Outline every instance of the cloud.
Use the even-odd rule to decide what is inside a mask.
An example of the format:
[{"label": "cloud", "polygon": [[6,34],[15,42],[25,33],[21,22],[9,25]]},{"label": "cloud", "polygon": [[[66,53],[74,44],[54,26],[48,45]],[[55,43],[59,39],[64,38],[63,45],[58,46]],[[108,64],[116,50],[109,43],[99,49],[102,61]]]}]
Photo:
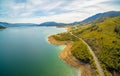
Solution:
[{"label": "cloud", "polygon": [[[49,21],[53,21],[69,23],[71,22],[83,20],[84,18],[88,18],[87,17],[97,13],[102,12],[114,10],[120,11],[119,7],[120,5],[118,4],[120,1],[118,0],[0,0],[0,21],[15,22],[28,22],[39,23]],[[12,17],[12,21],[11,19]]]},{"label": "cloud", "polygon": [[[70,23],[75,21],[79,21],[84,19],[88,17],[90,15],[85,13],[72,12],[70,13],[65,13],[56,15],[46,16],[39,17],[33,18],[19,18],[14,20],[16,21],[9,19],[8,22],[15,23],[13,22],[21,23],[19,22],[26,23],[37,23],[37,24],[49,21],[54,21],[62,23],[64,22],[65,23]],[[82,13],[82,17],[81,15]]]}]

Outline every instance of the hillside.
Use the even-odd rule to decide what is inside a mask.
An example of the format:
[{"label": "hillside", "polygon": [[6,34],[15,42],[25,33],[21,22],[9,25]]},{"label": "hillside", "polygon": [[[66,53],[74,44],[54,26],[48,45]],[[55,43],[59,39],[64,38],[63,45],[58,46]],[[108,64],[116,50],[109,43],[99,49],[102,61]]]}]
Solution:
[{"label": "hillside", "polygon": [[27,23],[10,23],[4,22],[0,22],[0,25],[6,27],[14,27],[27,26],[39,26],[37,24]]},{"label": "hillside", "polygon": [[[88,43],[90,47],[91,47],[98,58],[100,62],[102,67],[104,70],[105,76],[113,76],[111,75],[115,76],[116,73],[119,73],[120,67],[120,46],[119,48],[120,44],[120,16],[116,17],[110,18],[108,18],[103,21],[99,23],[94,24],[90,24],[83,26],[77,26],[71,27],[71,30],[70,31],[75,35],[81,38],[86,42]],[[72,53],[76,58],[85,63],[89,63],[95,67],[94,63],[88,51],[88,50],[83,43],[80,42],[82,41],[77,41],[79,40],[69,34],[69,31],[68,33],[64,33],[52,36],[57,40],[62,41],[73,41],[74,43],[72,49],[71,47]],[[83,46],[80,46],[81,45]]]},{"label": "hillside", "polygon": [[64,26],[66,24],[62,23],[52,22],[45,22],[38,25],[41,26]]},{"label": "hillside", "polygon": [[0,22],[0,28],[6,28],[8,24],[9,26],[9,23],[5,22]]},{"label": "hillside", "polygon": [[71,25],[77,25],[75,24],[82,25],[91,24],[95,24],[99,22],[101,22],[108,18],[117,17],[115,16],[120,16],[120,11],[107,11],[109,12],[98,13],[87,18],[82,21],[71,23]]},{"label": "hillside", "polygon": [[5,27],[0,25],[0,29],[4,29]]},{"label": "hillside", "polygon": [[2,24],[0,24],[0,29],[2,29],[7,28]]},{"label": "hillside", "polygon": [[108,11],[110,12],[99,13],[88,18],[82,21],[83,22],[88,22],[86,23],[90,22],[89,23],[93,21],[93,22],[97,21],[96,22],[104,20],[104,19],[113,17],[120,16],[120,11]]},{"label": "hillside", "polygon": [[14,27],[27,26],[64,26],[68,24],[54,22],[45,22],[40,24],[28,23],[10,23],[4,22],[0,22],[0,25],[2,25],[6,27]]},{"label": "hillside", "polygon": [[120,46],[119,48],[120,44],[120,17],[116,17],[114,18],[110,18],[100,23],[94,25],[86,26],[85,26],[81,28],[83,30],[76,29],[72,32],[75,32],[73,33],[80,37],[84,39],[94,50],[94,51],[98,57],[104,67],[110,71],[117,70],[115,71],[119,71],[120,69]]}]

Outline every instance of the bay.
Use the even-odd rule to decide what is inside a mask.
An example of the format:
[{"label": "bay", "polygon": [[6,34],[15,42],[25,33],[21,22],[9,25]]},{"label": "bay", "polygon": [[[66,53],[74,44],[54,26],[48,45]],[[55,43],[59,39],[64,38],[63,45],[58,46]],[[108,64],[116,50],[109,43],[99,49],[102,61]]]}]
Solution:
[{"label": "bay", "polygon": [[7,28],[3,30],[0,30],[0,76],[74,76],[75,74],[75,70],[71,67],[69,66],[63,61],[58,57],[59,53],[63,50],[65,46],[63,45],[59,46],[57,45],[53,45],[48,42],[47,37],[52,34],[61,33],[59,32],[63,32],[67,31],[63,28],[49,27],[10,27],[12,28]]}]

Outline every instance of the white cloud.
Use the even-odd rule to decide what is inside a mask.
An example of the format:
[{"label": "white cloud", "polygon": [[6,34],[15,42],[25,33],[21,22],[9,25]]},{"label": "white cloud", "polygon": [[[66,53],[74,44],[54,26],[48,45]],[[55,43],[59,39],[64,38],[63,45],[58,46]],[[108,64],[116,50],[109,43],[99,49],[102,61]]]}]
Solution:
[{"label": "white cloud", "polygon": [[[74,21],[79,21],[88,17],[89,15],[90,14],[76,12],[72,12],[70,13],[66,13],[55,15],[45,17],[33,18],[23,18],[15,19],[15,21],[10,19],[8,22],[10,22],[15,23],[13,22],[22,23],[20,22],[25,23],[37,23],[37,24],[49,21],[54,21],[59,22],[63,23],[61,22],[67,23],[76,22]],[[82,14],[82,15],[81,16],[81,14]]]},{"label": "white cloud", "polygon": [[[19,23],[21,22],[26,23],[24,22],[29,23],[27,22],[34,23],[40,23],[48,21],[52,21],[61,22],[70,23],[75,21],[79,21],[84,19],[88,17],[89,16],[93,15],[97,13],[102,12],[114,10],[116,10],[120,11],[120,10],[117,5],[116,7],[115,4],[111,5],[106,2],[115,1],[113,0],[26,0],[28,1],[22,3],[10,2],[9,0],[10,4],[8,2],[8,6],[6,3],[5,6],[8,7],[9,5],[9,9],[8,10],[4,12],[0,12],[0,14],[4,14],[3,13],[7,14],[6,16],[8,15],[14,19],[10,20],[12,19],[8,19],[0,18],[1,21],[15,22],[19,22]],[[7,12],[9,13],[4,13]],[[1,9],[0,11],[2,11]]]},{"label": "white cloud", "polygon": [[45,11],[49,11],[56,8],[60,6],[64,1],[60,1],[56,3],[52,3],[48,5],[48,4],[44,6],[42,7],[44,8],[40,8]]}]

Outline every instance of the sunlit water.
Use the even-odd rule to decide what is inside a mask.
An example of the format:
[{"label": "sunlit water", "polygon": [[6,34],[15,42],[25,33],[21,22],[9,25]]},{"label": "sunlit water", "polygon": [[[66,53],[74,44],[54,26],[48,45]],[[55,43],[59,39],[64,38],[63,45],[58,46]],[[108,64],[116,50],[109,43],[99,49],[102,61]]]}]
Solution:
[{"label": "sunlit water", "polygon": [[66,30],[62,28],[50,27],[11,27],[13,28],[9,28],[2,30],[0,30],[0,76],[75,76],[76,70],[72,68],[69,66],[58,57],[59,54],[65,46],[61,46],[55,45],[50,44],[47,40],[47,38],[49,35],[65,31]]}]

